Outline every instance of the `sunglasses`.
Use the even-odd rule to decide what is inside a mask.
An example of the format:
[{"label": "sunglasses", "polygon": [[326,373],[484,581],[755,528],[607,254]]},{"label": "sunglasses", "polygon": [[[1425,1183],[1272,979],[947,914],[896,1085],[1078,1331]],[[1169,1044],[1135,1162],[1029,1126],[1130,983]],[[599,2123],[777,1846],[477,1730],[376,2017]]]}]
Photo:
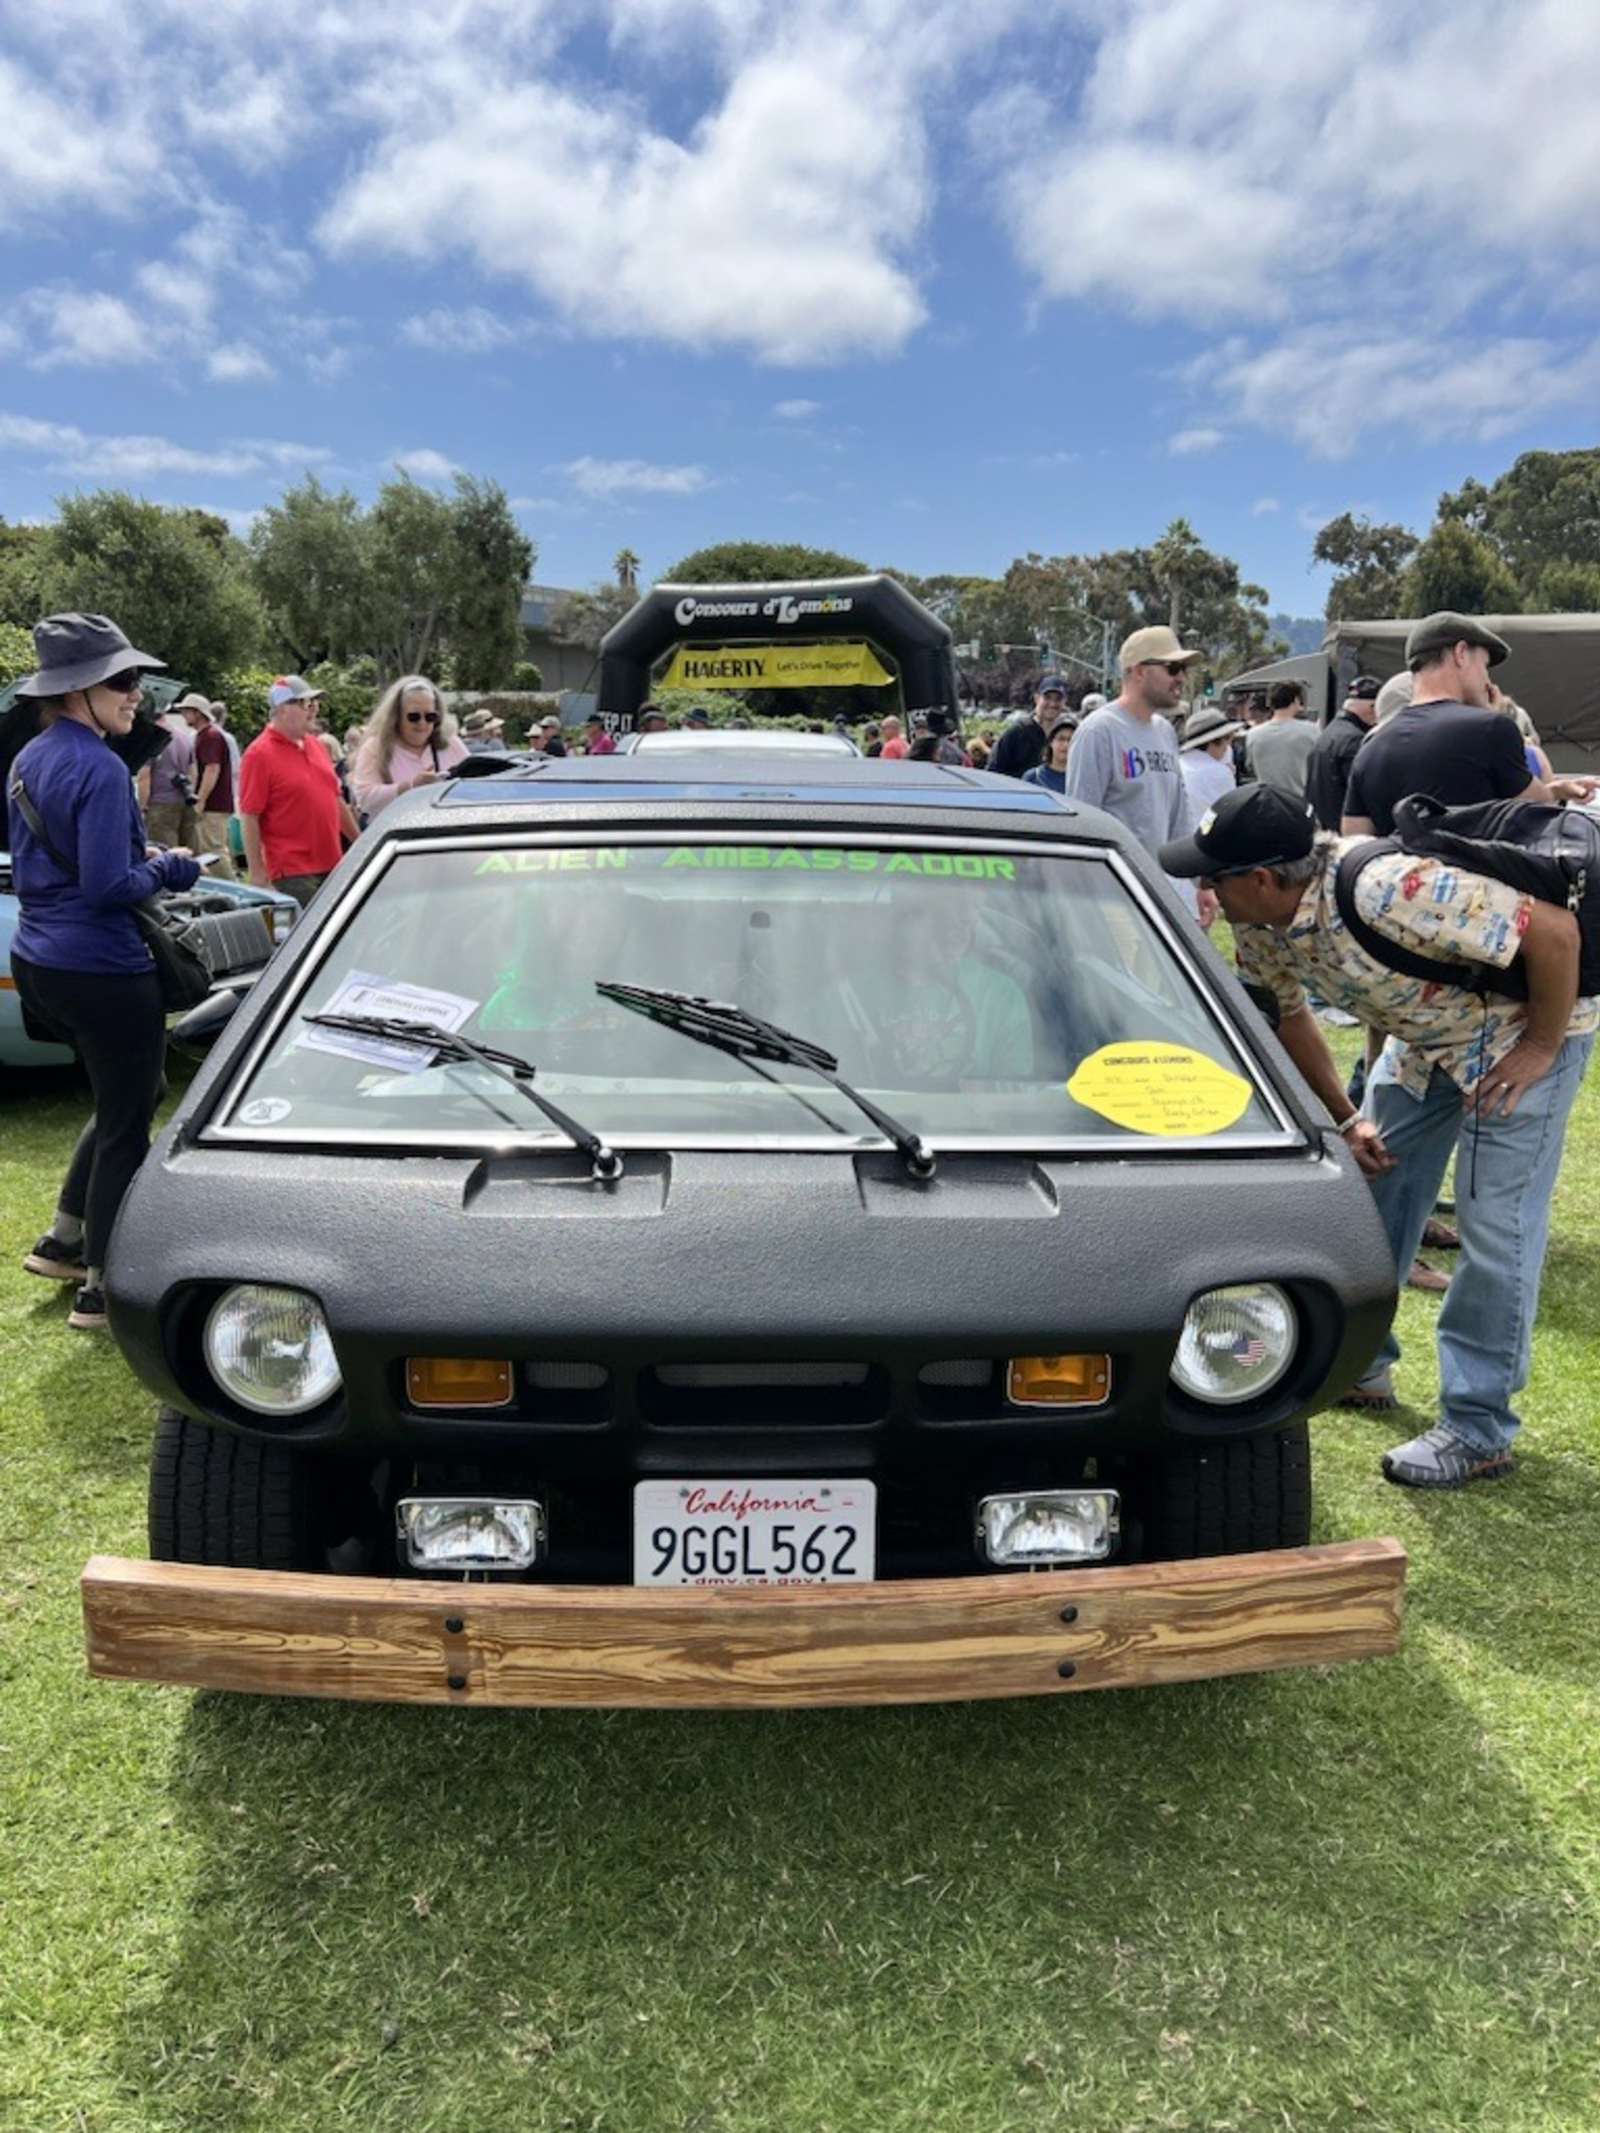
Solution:
[{"label": "sunglasses", "polygon": [[1187,672],[1190,662],[1186,660],[1173,661],[1167,660],[1146,662],[1164,669],[1171,676],[1179,676]]},{"label": "sunglasses", "polygon": [[439,714],[435,712],[426,712],[406,711],[401,715],[406,723],[420,723],[435,725],[439,724]]},{"label": "sunglasses", "polygon": [[130,669],[109,677],[100,685],[120,695],[129,695],[143,692],[146,676],[142,670]]}]

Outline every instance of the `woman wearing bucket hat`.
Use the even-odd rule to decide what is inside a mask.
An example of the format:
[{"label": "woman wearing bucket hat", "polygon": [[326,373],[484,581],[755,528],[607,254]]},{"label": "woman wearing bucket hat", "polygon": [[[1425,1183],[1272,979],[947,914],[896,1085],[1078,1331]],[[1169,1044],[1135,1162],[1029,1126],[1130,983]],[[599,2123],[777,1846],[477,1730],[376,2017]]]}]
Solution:
[{"label": "woman wearing bucket hat", "polygon": [[188,888],[201,870],[187,850],[149,851],[129,772],[105,743],[132,730],[145,674],[166,663],[133,647],[120,627],[103,615],[70,613],[44,618],[33,630],[39,669],[17,687],[39,707],[41,730],[18,754],[8,784],[10,851],[20,914],[12,951],[12,971],[27,1023],[72,1048],[88,1073],[95,1109],[73,1152],[52,1226],[23,1261],[27,1272],[78,1284],[69,1325],[96,1330],[107,1322],[100,1272],[117,1209],[148,1147],[150,1123],[163,1086],[165,1023],[160,981],[130,908],[160,890]]}]

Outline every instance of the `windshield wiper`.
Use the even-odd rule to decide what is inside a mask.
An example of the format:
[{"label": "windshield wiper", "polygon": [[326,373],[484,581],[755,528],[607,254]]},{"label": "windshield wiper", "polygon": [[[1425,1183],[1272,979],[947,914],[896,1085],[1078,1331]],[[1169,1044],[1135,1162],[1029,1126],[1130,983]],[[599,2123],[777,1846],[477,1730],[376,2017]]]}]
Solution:
[{"label": "windshield wiper", "polygon": [[851,1101],[893,1142],[914,1178],[931,1178],[937,1169],[934,1154],[913,1130],[900,1123],[839,1075],[837,1058],[821,1047],[760,1018],[739,1006],[659,988],[596,980],[596,989],[602,996],[693,1039],[751,1063],[767,1061],[813,1071]]},{"label": "windshield wiper", "polygon": [[625,1169],[620,1156],[532,1086],[536,1067],[517,1055],[478,1046],[458,1034],[427,1023],[375,1016],[321,1013],[303,1018],[310,1025],[432,1050],[458,1061],[469,1061],[482,1066],[525,1096],[590,1159],[596,1180],[611,1183],[621,1178]]}]

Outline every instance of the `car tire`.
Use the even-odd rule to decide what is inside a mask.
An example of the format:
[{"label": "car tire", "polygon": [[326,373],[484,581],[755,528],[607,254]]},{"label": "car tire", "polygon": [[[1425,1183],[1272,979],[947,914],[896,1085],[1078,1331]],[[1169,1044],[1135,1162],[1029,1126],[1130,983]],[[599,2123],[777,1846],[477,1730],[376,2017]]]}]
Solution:
[{"label": "car tire", "polygon": [[304,1570],[324,1567],[313,1520],[312,1462],[299,1452],[240,1438],[167,1407],[160,1410],[151,1461],[148,1518],[150,1553],[154,1560],[262,1570]]},{"label": "car tire", "polygon": [[1146,1528],[1146,1552],[1152,1560],[1175,1560],[1306,1545],[1310,1535],[1312,1495],[1308,1425],[1304,1421],[1279,1431],[1189,1447],[1168,1453],[1161,1463]]}]

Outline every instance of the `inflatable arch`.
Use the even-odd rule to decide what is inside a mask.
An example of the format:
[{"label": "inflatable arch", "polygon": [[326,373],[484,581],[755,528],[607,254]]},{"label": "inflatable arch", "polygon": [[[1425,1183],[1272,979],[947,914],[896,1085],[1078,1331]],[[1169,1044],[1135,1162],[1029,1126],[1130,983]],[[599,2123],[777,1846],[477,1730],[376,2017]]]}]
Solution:
[{"label": "inflatable arch", "polygon": [[858,647],[869,671],[875,654],[899,683],[900,706],[906,716],[924,711],[938,731],[958,725],[951,630],[886,573],[838,579],[731,585],[656,585],[605,635],[600,648],[598,711],[611,728],[628,732],[651,689],[651,668],[667,653],[681,648],[702,658],[689,660],[691,687],[782,686],[776,670],[795,646]]}]

